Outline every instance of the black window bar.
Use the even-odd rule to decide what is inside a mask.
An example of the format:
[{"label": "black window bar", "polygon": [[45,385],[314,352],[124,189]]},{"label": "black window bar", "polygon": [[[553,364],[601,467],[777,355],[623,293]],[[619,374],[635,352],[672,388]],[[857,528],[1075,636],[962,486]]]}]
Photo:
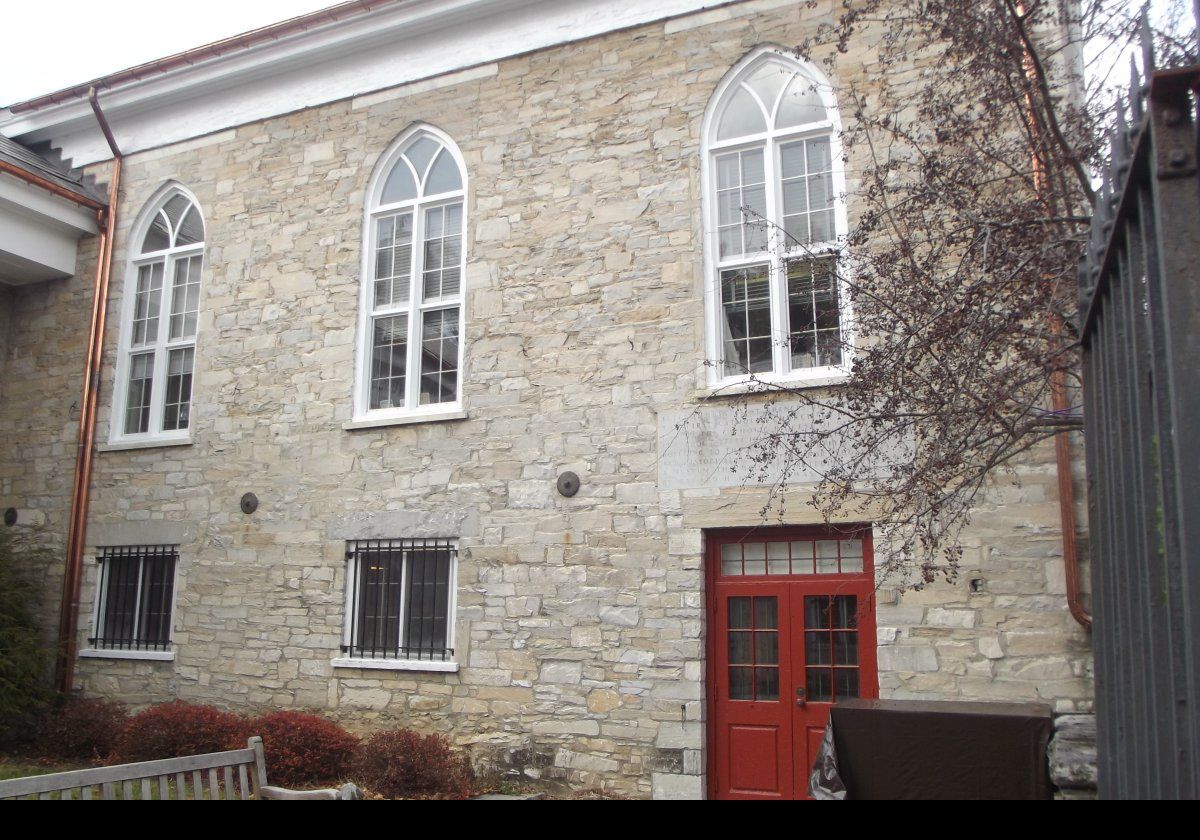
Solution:
[{"label": "black window bar", "polygon": [[368,540],[349,543],[347,551],[347,584],[350,588],[348,606],[349,642],[341,648],[350,658],[397,659],[428,661],[452,661],[454,652],[449,646],[450,630],[451,579],[457,552],[454,541],[445,539],[418,539],[414,540]]},{"label": "black window bar", "polygon": [[178,557],[177,546],[159,546],[102,548],[98,561],[101,567],[96,636],[88,640],[97,649],[147,651],[168,651],[171,647],[172,610],[175,568]]}]

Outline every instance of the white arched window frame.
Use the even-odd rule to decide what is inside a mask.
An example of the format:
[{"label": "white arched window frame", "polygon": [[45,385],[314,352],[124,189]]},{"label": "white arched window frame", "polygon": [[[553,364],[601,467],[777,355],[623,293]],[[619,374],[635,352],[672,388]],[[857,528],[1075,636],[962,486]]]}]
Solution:
[{"label": "white arched window frame", "polygon": [[355,385],[353,425],[462,416],[463,331],[465,290],[466,168],[456,144],[444,132],[427,125],[414,125],[398,137],[376,164],[366,194]]},{"label": "white arched window frame", "polygon": [[116,445],[189,442],[193,419],[192,403],[205,240],[205,225],[202,209],[192,193],[173,183],[161,189],[144,207],[134,225],[123,296],[118,360],[109,442]]},{"label": "white arched window frame", "polygon": [[766,46],[753,51],[725,76],[710,100],[703,122],[703,202],[705,241],[706,354],[709,386],[721,390],[757,381],[816,387],[844,381],[850,373],[850,310],[844,260],[837,260],[837,250],[846,237],[845,177],[838,111],[833,88],[821,70],[778,47]]}]

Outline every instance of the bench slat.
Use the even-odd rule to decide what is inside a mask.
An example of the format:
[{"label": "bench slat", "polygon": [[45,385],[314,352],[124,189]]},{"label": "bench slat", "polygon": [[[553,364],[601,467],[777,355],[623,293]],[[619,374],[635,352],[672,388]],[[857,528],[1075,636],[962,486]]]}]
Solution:
[{"label": "bench slat", "polygon": [[231,800],[235,798],[235,793],[233,779],[232,768],[226,765],[222,770],[224,785],[224,799]]},{"label": "bench slat", "polygon": [[249,800],[249,783],[246,764],[239,764],[238,767],[239,792],[241,800]]},{"label": "bench slat", "polygon": [[175,796],[173,797],[177,800],[182,800],[186,798],[186,786],[185,775],[181,772],[175,774],[176,784]]},{"label": "bench slat", "polygon": [[0,798],[24,796],[88,785],[103,785],[162,774],[177,773],[254,762],[255,754],[253,749],[240,749],[226,752],[159,760],[141,763],[111,766],[0,781]]}]

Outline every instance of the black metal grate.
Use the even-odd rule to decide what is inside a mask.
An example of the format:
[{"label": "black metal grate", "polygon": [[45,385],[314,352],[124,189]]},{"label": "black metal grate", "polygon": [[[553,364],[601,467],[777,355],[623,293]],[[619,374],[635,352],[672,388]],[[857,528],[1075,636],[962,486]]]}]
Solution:
[{"label": "black metal grate", "polygon": [[1096,690],[1100,794],[1106,798],[1194,798],[1200,795],[1200,474],[1198,339],[1200,332],[1200,182],[1198,175],[1195,90],[1200,86],[1200,65],[1154,72],[1152,43],[1143,25],[1143,74],[1133,71],[1128,125],[1122,107],[1112,140],[1111,161],[1092,223],[1092,234],[1079,276],[1094,603]]},{"label": "black metal grate", "polygon": [[170,651],[175,568],[178,557],[177,546],[164,546],[102,548],[98,561],[101,567],[96,635],[88,641],[97,649],[149,651]]},{"label": "black metal grate", "polygon": [[452,581],[457,549],[453,541],[446,539],[421,539],[417,540],[370,540],[350,543],[347,551],[349,598],[349,643],[341,648],[351,657],[358,658],[452,661],[454,649],[450,648]]}]

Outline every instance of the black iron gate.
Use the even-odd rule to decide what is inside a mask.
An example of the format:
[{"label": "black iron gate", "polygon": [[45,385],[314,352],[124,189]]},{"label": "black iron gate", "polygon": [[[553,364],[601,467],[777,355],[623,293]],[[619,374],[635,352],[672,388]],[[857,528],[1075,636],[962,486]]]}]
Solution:
[{"label": "black iron gate", "polygon": [[1100,794],[1106,798],[1200,798],[1200,179],[1197,174],[1197,90],[1200,85],[1200,65],[1155,71],[1148,36],[1143,47],[1145,76],[1134,72],[1130,120],[1121,119],[1112,141],[1112,163],[1093,222],[1091,240],[1079,275],[1093,579]]}]

